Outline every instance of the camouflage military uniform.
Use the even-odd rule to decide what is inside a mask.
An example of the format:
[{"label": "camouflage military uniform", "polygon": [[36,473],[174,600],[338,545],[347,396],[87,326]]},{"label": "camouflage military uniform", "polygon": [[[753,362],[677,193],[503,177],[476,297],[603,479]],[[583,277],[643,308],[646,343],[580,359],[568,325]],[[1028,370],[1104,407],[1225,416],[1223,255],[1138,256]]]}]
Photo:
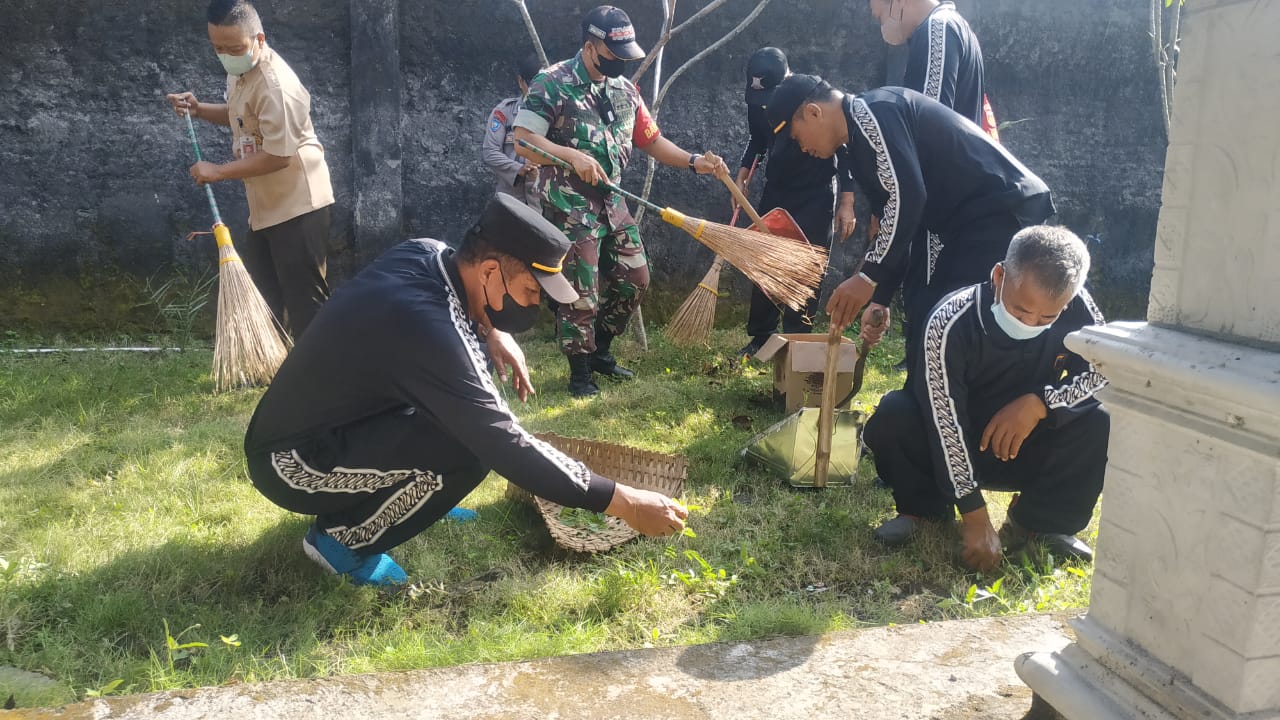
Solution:
[{"label": "camouflage military uniform", "polygon": [[[544,215],[567,235],[572,245],[564,264],[564,272],[581,297],[575,304],[559,308],[562,347],[569,355],[596,351],[594,332],[596,326],[614,335],[622,334],[650,282],[647,258],[636,224],[622,197],[590,187],[572,172],[555,166],[544,166],[539,173],[538,184]],[[534,78],[515,124],[564,146],[580,150],[595,158],[615,185],[631,156],[633,144],[643,148],[661,135],[635,86],[625,78],[609,79],[593,84],[580,54],[549,68]],[[612,121],[605,119],[611,105]]]}]

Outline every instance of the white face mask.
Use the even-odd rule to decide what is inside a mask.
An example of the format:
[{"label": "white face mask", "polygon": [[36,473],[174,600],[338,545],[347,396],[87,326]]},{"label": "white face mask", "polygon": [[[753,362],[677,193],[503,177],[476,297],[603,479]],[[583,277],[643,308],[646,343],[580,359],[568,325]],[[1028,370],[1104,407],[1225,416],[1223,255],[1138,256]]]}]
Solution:
[{"label": "white face mask", "polygon": [[249,50],[245,55],[239,56],[218,53],[217,56],[220,61],[229,75],[242,75],[253,69],[257,63],[257,59],[254,53],[254,49],[257,45],[256,38],[251,45]]},{"label": "white face mask", "polygon": [[1024,341],[1036,338],[1051,327],[1052,323],[1040,326],[1033,326],[1025,324],[1009,313],[1002,302],[1002,285],[998,290],[999,294],[991,307],[993,316],[998,326],[1011,338],[1018,341]]}]

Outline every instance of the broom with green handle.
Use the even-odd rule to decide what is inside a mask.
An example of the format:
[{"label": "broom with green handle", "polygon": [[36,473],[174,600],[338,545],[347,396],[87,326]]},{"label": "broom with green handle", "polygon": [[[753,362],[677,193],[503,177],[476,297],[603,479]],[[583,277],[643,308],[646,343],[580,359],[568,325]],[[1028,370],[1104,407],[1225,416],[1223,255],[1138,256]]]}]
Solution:
[{"label": "broom with green handle", "polygon": [[[214,221],[212,229],[219,253],[219,287],[214,354],[212,374],[215,387],[218,391],[269,384],[288,352],[291,343],[254,284],[233,245],[229,229],[222,221],[211,185],[206,183],[204,187]],[[189,111],[184,117],[197,162],[203,159]]]},{"label": "broom with green handle", "polygon": [[[659,206],[608,182],[602,182],[599,187],[619,194],[657,213],[665,222],[680,228],[738,269],[771,297],[796,310],[803,309],[808,300],[814,297],[826,269],[827,251],[823,248],[802,243],[780,243],[771,235],[751,230],[729,226],[686,215],[672,208]],[[523,140],[518,140],[519,144],[549,162],[571,171],[570,164]]]}]

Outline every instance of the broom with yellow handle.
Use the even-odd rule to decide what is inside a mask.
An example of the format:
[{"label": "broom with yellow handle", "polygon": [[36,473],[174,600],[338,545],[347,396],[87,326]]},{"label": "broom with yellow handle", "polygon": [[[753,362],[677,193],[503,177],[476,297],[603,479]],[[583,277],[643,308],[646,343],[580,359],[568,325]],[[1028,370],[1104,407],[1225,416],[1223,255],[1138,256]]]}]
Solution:
[{"label": "broom with yellow handle", "polygon": [[[216,332],[212,373],[215,389],[221,391],[234,388],[264,385],[269,383],[287,354],[291,343],[254,284],[233,245],[229,230],[221,219],[211,185],[206,183],[204,187],[214,220],[212,231],[219,251],[219,291],[217,307]],[[198,162],[202,156],[189,112],[185,116],[190,139]]]},{"label": "broom with yellow handle", "polygon": [[[753,282],[774,299],[800,311],[815,294],[826,270],[827,254],[824,248],[793,242],[780,243],[766,233],[725,225],[686,215],[672,208],[659,206],[608,182],[602,182],[599,187],[619,194],[657,213],[665,222],[680,228],[744,273]],[[519,140],[520,145],[551,163],[572,171],[570,164],[523,140]]]},{"label": "broom with yellow handle", "polygon": [[[719,281],[724,259],[717,255],[706,274],[676,312],[669,323],[665,334],[674,345],[687,346],[706,343],[714,324],[715,311],[719,294]],[[729,225],[735,227],[740,210],[746,207],[751,216],[758,217],[748,203],[739,202],[734,209]],[[739,188],[726,176],[720,177],[734,190]],[[758,160],[752,164],[748,176],[748,182],[754,174]],[[756,227],[767,232],[766,228],[757,220]]]}]

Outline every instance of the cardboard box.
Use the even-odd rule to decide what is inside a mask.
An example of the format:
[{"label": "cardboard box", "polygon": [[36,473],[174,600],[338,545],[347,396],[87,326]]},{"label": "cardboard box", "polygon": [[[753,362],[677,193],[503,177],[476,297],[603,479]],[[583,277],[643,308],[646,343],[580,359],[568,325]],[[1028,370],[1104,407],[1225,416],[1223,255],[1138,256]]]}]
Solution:
[{"label": "cardboard box", "polygon": [[[792,413],[803,407],[820,407],[824,380],[828,334],[773,334],[754,357],[761,362],[773,361],[775,397],[784,398],[786,413]],[[837,368],[836,387],[838,400],[847,395],[852,387],[852,376],[857,357],[855,342],[850,338],[842,337]]]}]

